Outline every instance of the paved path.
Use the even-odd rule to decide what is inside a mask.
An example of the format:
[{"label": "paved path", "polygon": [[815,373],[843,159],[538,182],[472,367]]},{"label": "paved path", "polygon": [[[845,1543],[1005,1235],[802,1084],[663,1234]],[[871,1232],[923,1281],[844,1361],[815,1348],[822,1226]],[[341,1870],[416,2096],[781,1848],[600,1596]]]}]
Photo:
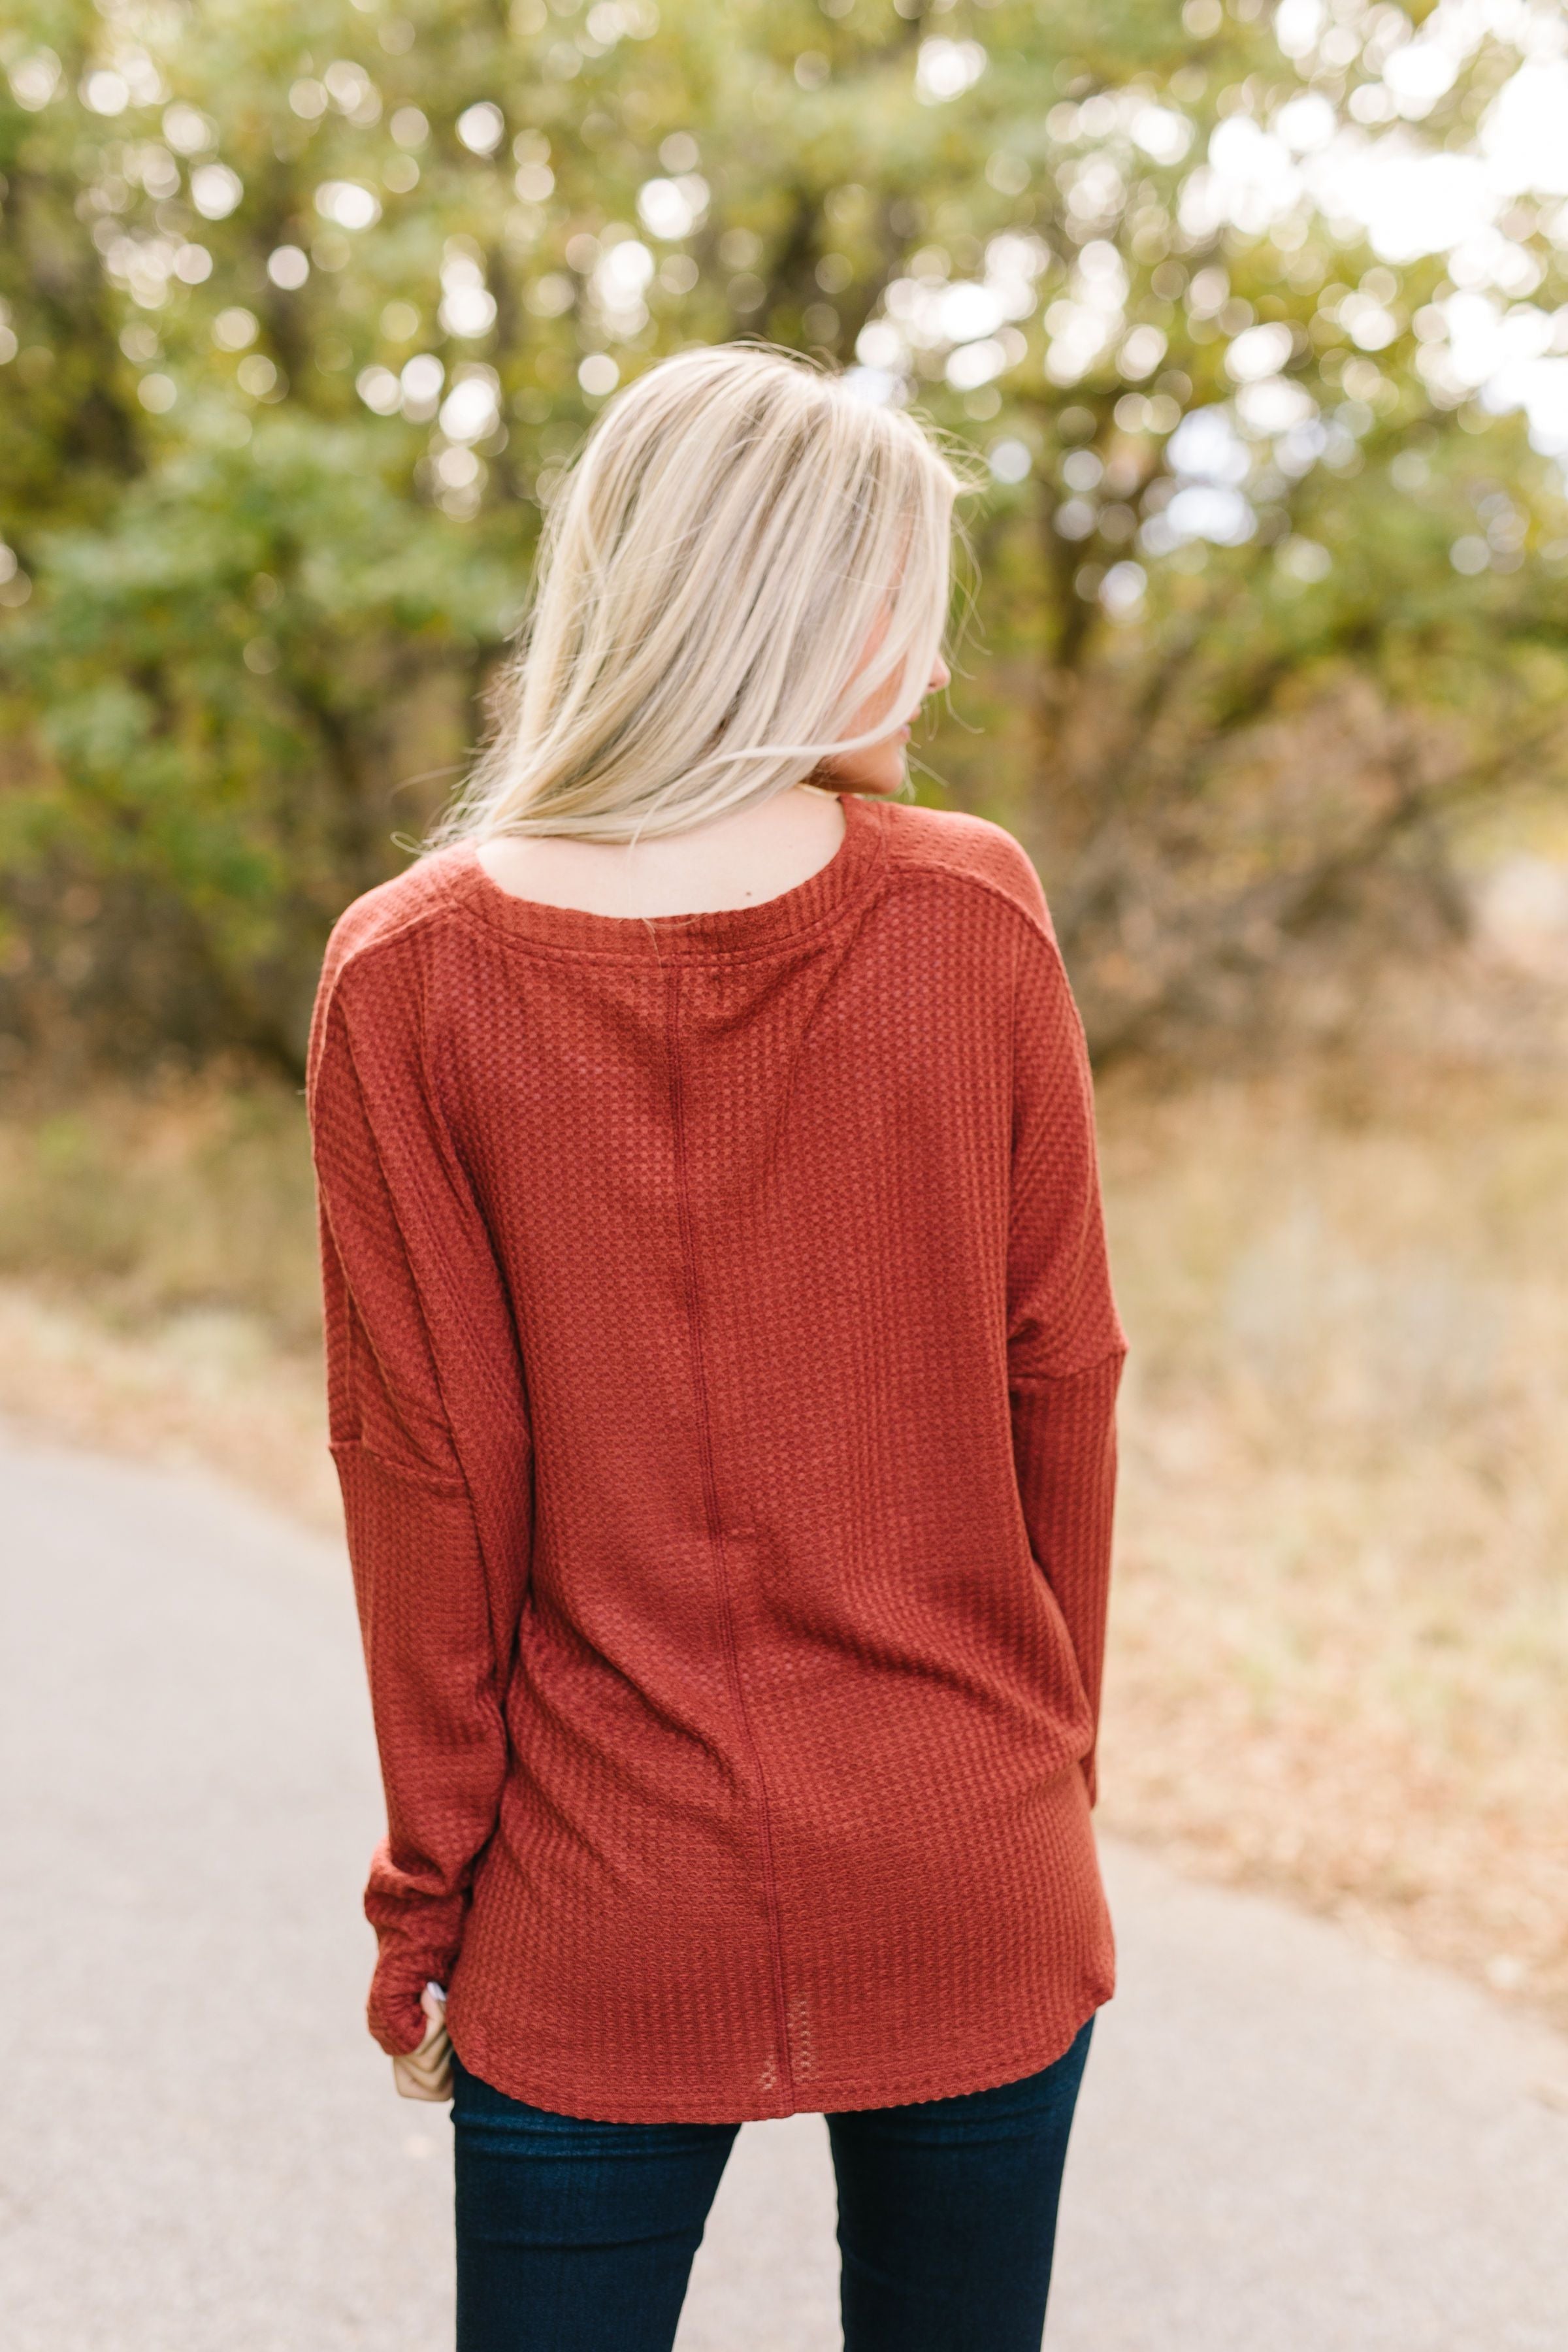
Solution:
[{"label": "paved path", "polygon": [[[356,1905],[378,1806],[346,1571],[336,1551],[212,1486],[0,1440],[4,1558],[0,1730],[10,1983],[0,2084],[0,2301],[9,2352],[442,2352],[451,2340],[446,2111],[401,2104],[359,2022],[368,1946]],[[1099,2021],[1069,2169],[1048,2343],[1054,2352],[1553,2352],[1568,2347],[1568,2045],[1441,1975],[1372,1957],[1332,1928],[1254,1899],[1184,1885],[1142,1853],[1107,1846],[1123,1988]],[[837,2344],[832,2186],[819,2117],[745,2127],[699,2259],[679,2352],[826,2352]]]}]

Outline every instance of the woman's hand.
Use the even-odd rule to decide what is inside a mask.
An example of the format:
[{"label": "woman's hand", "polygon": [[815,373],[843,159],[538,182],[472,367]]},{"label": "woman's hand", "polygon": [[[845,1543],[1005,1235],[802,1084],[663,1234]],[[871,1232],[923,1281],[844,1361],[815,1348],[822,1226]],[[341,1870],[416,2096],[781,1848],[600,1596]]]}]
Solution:
[{"label": "woman's hand", "polygon": [[446,2023],[446,1997],[440,1987],[429,1981],[421,1996],[421,2007],[429,2023],[425,2038],[413,2053],[393,2058],[395,2085],[400,2096],[426,2102],[445,2102],[452,2097],[452,2052]]}]

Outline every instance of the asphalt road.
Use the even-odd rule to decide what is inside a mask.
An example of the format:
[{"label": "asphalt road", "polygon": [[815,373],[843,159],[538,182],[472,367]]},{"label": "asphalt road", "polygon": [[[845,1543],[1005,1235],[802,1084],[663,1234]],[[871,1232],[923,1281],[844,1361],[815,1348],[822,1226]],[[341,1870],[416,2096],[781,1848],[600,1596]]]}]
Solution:
[{"label": "asphalt road", "polygon": [[[0,1760],[9,1982],[0,2075],[0,2310],[9,2352],[439,2352],[450,2343],[449,2149],[446,2111],[402,2104],[360,2021],[370,1942],[357,1904],[378,1801],[346,1569],[338,1551],[211,1485],[0,1439],[4,1616],[0,1630]],[[1106,1845],[1122,1987],[1099,2021],[1068,2170],[1047,2346],[1067,2352],[1557,2352],[1568,2346],[1568,2043],[1444,1976],[1369,1954],[1338,1930],[1259,1900],[1184,1884],[1142,1853]],[[820,2118],[744,2127],[698,2262],[679,2352],[824,2352],[838,2344],[832,2184]]]}]

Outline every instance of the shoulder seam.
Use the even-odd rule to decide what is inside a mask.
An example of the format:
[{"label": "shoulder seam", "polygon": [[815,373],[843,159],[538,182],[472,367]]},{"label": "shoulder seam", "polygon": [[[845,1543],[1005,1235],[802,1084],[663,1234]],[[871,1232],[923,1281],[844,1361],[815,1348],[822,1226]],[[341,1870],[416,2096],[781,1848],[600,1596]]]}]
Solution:
[{"label": "shoulder seam", "polygon": [[1026,928],[1044,941],[1060,958],[1059,945],[1051,928],[992,877],[952,864],[942,858],[904,862],[894,859],[889,873],[889,879],[901,869],[903,878],[918,879],[923,875],[934,874],[970,887],[996,898],[1020,919]]},{"label": "shoulder seam", "polygon": [[361,961],[395,946],[433,922],[441,915],[451,911],[443,893],[436,903],[415,909],[402,918],[390,929],[354,945],[344,951],[333,972],[327,992],[328,1003],[334,999],[347,972]]}]

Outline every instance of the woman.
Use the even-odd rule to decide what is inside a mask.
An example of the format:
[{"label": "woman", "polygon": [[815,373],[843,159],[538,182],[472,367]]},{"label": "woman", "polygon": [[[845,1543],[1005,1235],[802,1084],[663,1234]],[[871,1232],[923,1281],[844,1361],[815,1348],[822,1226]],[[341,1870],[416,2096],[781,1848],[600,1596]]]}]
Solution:
[{"label": "woman", "polygon": [[380,1942],[368,2016],[408,2095],[454,2098],[461,2352],[668,2352],[705,2216],[741,2120],[825,2112],[838,2179],[846,2345],[854,2352],[1039,2347],[1066,2137],[1095,2010],[1113,1990],[1113,1950],[1090,1825],[1122,1339],[1107,1276],[1083,1038],[1033,867],[1000,828],[900,803],[910,724],[942,665],[955,470],[914,420],[782,353],[735,346],[685,353],[648,370],[605,411],[552,515],[533,613],[502,730],[433,854],[349,909],[331,937],[317,1010],[309,1083],[321,1210],[331,1443],[342,1482],[389,1815],[365,1898]]}]

